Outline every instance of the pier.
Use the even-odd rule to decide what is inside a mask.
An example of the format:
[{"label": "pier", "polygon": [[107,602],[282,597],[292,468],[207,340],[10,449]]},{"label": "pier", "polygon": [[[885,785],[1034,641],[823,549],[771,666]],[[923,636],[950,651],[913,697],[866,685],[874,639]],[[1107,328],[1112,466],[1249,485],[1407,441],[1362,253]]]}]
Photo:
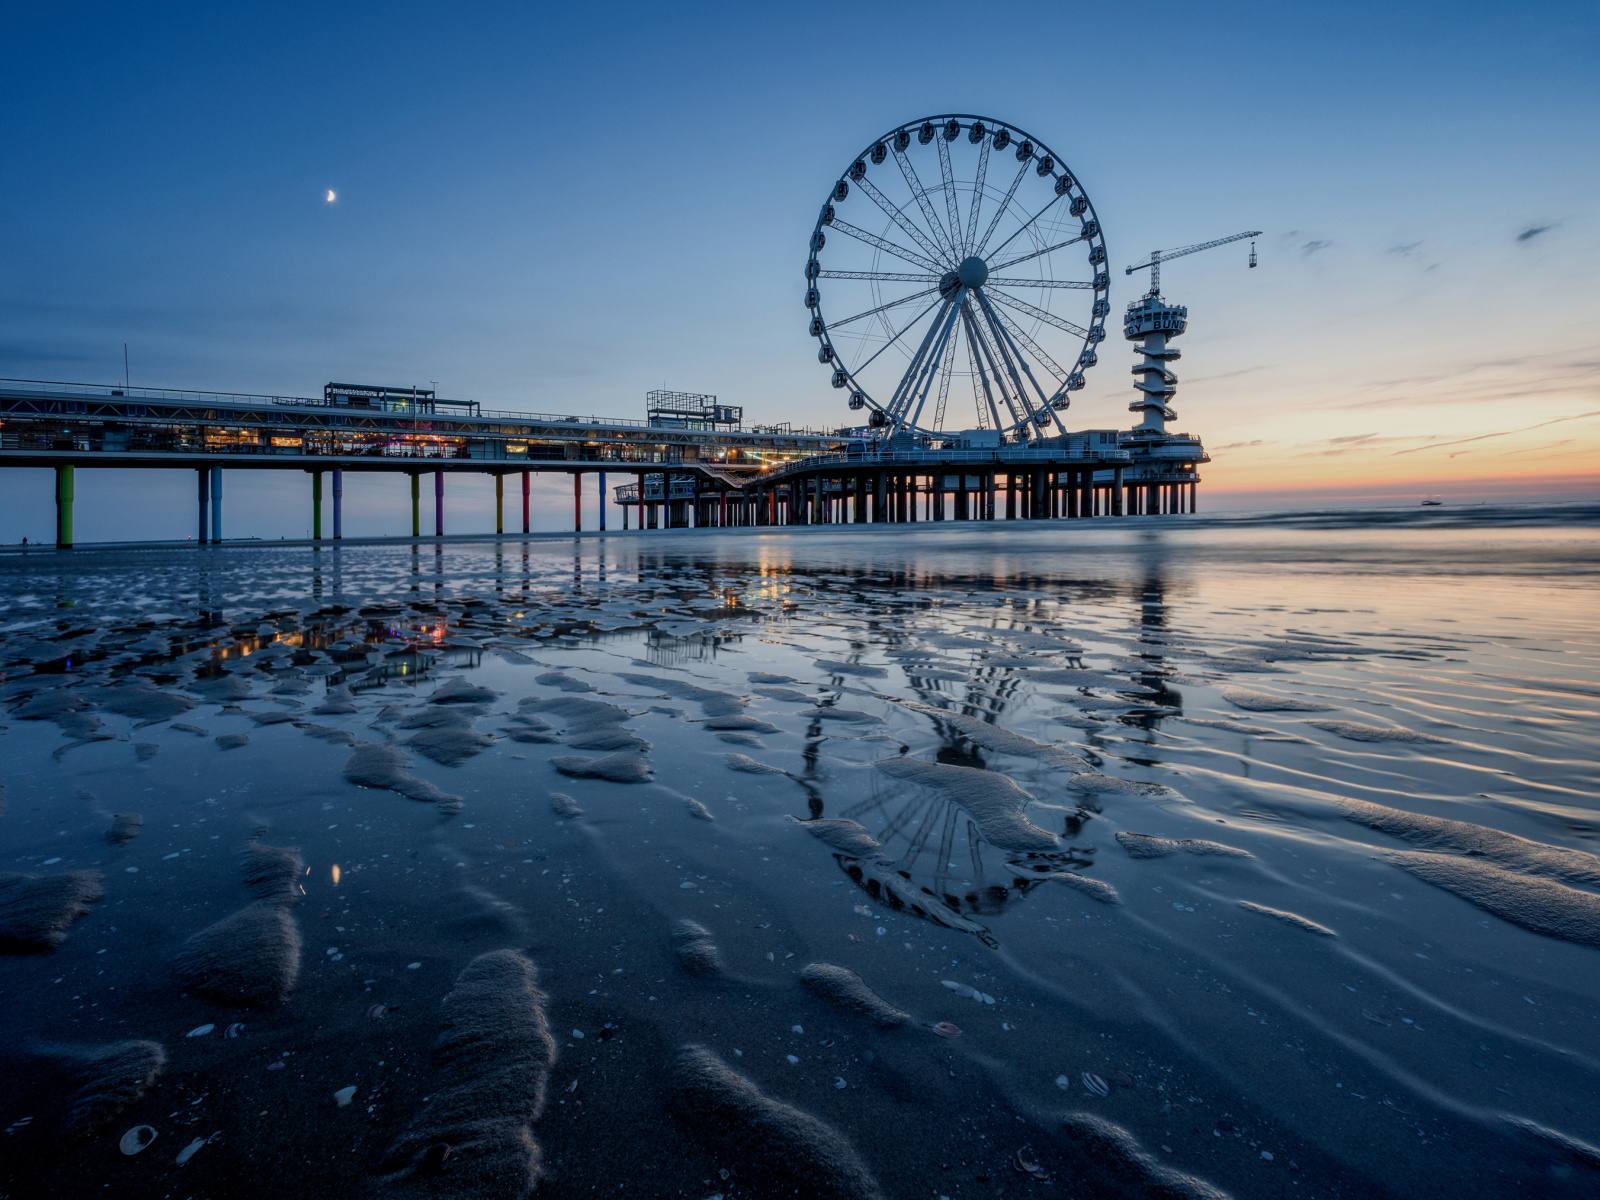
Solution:
[{"label": "pier", "polygon": [[[606,530],[608,502],[620,508],[624,530],[995,520],[1044,520],[1194,512],[1199,464],[1207,460],[1199,440],[1184,434],[1097,430],[1012,442],[984,429],[940,437],[906,434],[873,438],[856,429],[825,432],[774,426],[743,427],[739,411],[687,393],[652,393],[646,420],[492,411],[418,390],[331,384],[313,399],[0,379],[0,466],[50,467],[55,471],[56,545],[73,546],[76,470],[99,467],[194,470],[196,478],[196,543],[213,544],[225,538],[225,472],[231,468],[297,470],[307,474],[313,540],[342,540],[346,473],[399,472],[410,476],[409,537],[446,535],[447,476],[485,473],[495,479],[495,534],[507,534],[506,491],[521,499],[520,530],[530,531],[530,477],[537,472],[570,475],[573,486],[573,529],[582,531],[582,499],[590,475],[599,500],[598,530]],[[424,492],[431,493],[432,521],[424,521]]]}]

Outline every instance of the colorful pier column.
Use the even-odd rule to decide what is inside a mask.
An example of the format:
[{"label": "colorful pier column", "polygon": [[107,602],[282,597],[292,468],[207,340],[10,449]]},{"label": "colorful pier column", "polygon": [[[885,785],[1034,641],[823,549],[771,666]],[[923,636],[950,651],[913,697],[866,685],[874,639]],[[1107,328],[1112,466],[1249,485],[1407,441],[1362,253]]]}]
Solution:
[{"label": "colorful pier column", "polygon": [[444,473],[440,471],[435,473],[435,482],[436,536],[444,536]]},{"label": "colorful pier column", "polygon": [[332,471],[333,529],[333,540],[342,540],[342,501],[343,493],[342,468],[335,467]]},{"label": "colorful pier column", "polygon": [[525,535],[530,532],[530,472],[524,469],[521,473],[522,515],[522,531]]},{"label": "colorful pier column", "polygon": [[220,543],[222,539],[222,468],[213,466],[210,470],[211,513],[211,538],[213,542]]},{"label": "colorful pier column", "polygon": [[319,470],[314,470],[310,472],[313,484],[313,515],[312,534],[313,540],[318,541],[322,540],[322,509],[323,487],[323,472]]},{"label": "colorful pier column", "polygon": [[495,477],[496,524],[496,535],[503,535],[504,483],[504,474],[496,472]]},{"label": "colorful pier column", "polygon": [[197,541],[203,545],[209,541],[209,519],[210,482],[209,475],[212,468],[200,466],[197,470],[198,482],[198,524]]},{"label": "colorful pier column", "polygon": [[56,536],[56,546],[61,549],[72,549],[74,538],[73,526],[74,478],[74,466],[70,465],[58,465],[55,469]]},{"label": "colorful pier column", "polygon": [[598,529],[603,533],[606,529],[606,472],[602,471],[598,473]]},{"label": "colorful pier column", "polygon": [[582,472],[574,472],[573,476],[574,486],[574,530],[580,533],[582,528],[581,513],[581,488]]},{"label": "colorful pier column", "polygon": [[420,472],[412,471],[410,475],[411,517],[411,534],[413,538],[420,537]]}]

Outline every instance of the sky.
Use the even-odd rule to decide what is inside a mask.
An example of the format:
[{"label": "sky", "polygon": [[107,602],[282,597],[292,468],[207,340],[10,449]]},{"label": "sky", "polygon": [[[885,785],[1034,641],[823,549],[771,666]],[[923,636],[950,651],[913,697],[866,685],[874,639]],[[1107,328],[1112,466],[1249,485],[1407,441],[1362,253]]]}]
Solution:
[{"label": "sky", "polygon": [[[1212,455],[1201,490],[1216,504],[1413,503],[1420,493],[1465,500],[1594,497],[1600,444],[1600,166],[1592,125],[1600,104],[1600,8],[1591,3],[1040,4],[673,4],[11,5],[0,19],[0,377],[119,382],[125,342],[133,385],[316,396],[329,380],[425,385],[499,409],[640,417],[650,387],[715,393],[756,420],[831,427],[850,420],[805,328],[803,263],[816,212],[848,162],[878,135],[930,112],[978,112],[1038,133],[1094,198],[1113,263],[1113,314],[1143,289],[1117,269],[1161,249],[1260,228],[1256,271],[1239,243],[1171,263],[1162,274],[1166,298],[1190,308],[1179,364],[1178,429],[1202,435]],[[192,479],[80,471],[79,537],[184,536]],[[237,534],[293,535],[309,521],[303,476],[235,471]],[[1128,427],[1133,357],[1114,329],[1067,419],[1072,428]],[[0,470],[0,541],[51,532],[45,475]],[[348,499],[356,532],[400,532],[384,481],[365,476]],[[548,480],[548,528],[570,516],[570,484]],[[483,513],[482,489],[462,484],[461,513]]]}]

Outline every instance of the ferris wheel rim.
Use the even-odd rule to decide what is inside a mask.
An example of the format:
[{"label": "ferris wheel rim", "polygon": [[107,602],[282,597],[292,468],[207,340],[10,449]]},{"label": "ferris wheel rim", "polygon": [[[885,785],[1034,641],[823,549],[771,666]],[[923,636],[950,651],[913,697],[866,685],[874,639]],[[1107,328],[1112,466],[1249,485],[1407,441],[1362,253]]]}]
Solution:
[{"label": "ferris wheel rim", "polygon": [[[834,182],[814,224],[807,261],[807,304],[821,361],[833,367],[833,387],[850,391],[852,409],[872,408],[873,437],[905,433],[948,437],[942,423],[954,356],[945,357],[956,324],[962,324],[972,377],[980,378],[998,435],[1019,440],[1066,431],[1058,414],[1070,405],[1070,393],[1084,387],[1084,373],[1095,364],[1109,311],[1110,275],[1103,228],[1084,184],[1047,143],[1015,123],[973,113],[941,113],[900,123],[866,144]],[[1057,195],[1001,243],[993,254],[1005,249],[1060,201],[1071,197],[1070,212],[1081,221],[1081,235],[991,266],[981,257],[1032,164],[1039,178],[1051,177]],[[882,166],[891,146],[900,166],[913,136],[922,147],[938,141],[942,176],[938,184],[922,185],[914,170],[906,177],[928,226],[920,232],[902,218],[910,202],[892,209],[865,180],[867,159]],[[817,285],[823,278],[889,280],[930,286],[876,308],[829,323]],[[839,327],[930,296],[934,299],[865,361],[847,367],[833,340]],[[856,377],[936,307],[940,309],[887,405]],[[818,257],[826,242],[825,230],[836,225],[875,248],[874,262],[887,252],[900,260],[890,272],[823,272]],[[847,198],[852,183],[866,187],[884,214],[917,244],[917,250],[891,244],[837,220],[833,205]],[[1092,280],[990,279],[990,275],[1079,243],[1088,242]],[[1001,152],[1015,142],[1021,168],[981,240],[972,241],[982,199],[990,190],[982,173],[992,146]],[[1078,326],[1003,290],[1003,286],[1048,289],[1073,288],[1093,292],[1087,326]],[[1062,368],[1019,327],[1018,314],[1056,326],[1081,338],[1072,367]],[[982,145],[978,179],[956,183],[946,147],[964,133],[974,146]],[[1028,345],[1042,374],[1046,362],[1060,375],[1046,396],[1017,340]],[[940,397],[933,424],[922,423],[922,410],[933,382],[932,372],[942,372]],[[960,239],[957,194],[963,187],[970,195],[967,239]],[[913,414],[901,391],[917,372],[922,393]],[[950,228],[946,231],[928,206],[942,196],[949,206]],[[1000,389],[1011,419],[1005,421],[989,390],[990,377]],[[994,339],[992,346],[974,323],[974,307]],[[1039,399],[1031,398],[1015,367],[1020,364]],[[1003,360],[1016,391],[1012,397],[997,360]]]}]

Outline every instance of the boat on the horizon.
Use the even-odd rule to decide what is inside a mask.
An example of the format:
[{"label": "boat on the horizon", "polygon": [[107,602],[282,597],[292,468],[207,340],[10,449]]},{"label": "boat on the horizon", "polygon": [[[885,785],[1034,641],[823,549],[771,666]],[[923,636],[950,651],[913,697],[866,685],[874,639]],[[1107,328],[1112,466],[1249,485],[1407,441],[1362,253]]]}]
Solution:
[{"label": "boat on the horizon", "polygon": [[1443,502],[1438,495],[1424,497],[1421,502],[1421,506],[1441,506]]}]

